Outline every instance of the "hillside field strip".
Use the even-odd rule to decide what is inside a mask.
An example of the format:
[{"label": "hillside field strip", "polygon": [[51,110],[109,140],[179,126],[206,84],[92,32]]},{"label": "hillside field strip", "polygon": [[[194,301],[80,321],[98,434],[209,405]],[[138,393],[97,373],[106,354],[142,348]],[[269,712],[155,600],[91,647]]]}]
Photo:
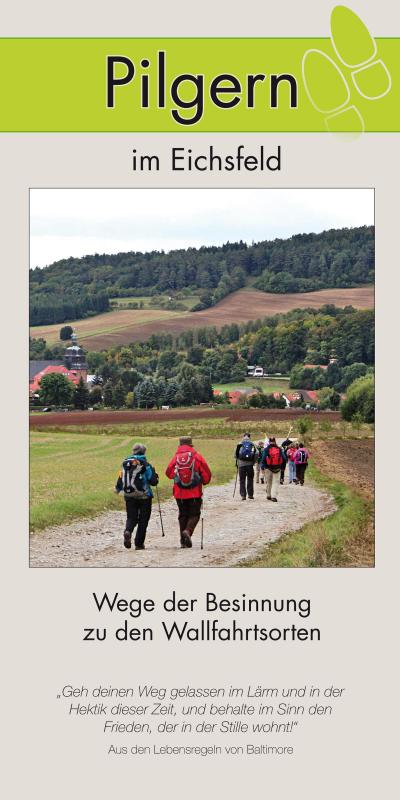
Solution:
[{"label": "hillside field strip", "polygon": [[[149,336],[156,330],[155,326],[161,322],[182,316],[183,312],[147,308],[145,309],[125,309],[115,310],[76,321],[71,322],[72,327],[76,327],[79,337],[79,341],[86,349],[99,350],[121,343],[121,337],[125,342],[139,339],[134,334],[135,327],[146,328]],[[30,328],[30,335],[36,338],[43,337],[50,346],[59,342],[59,333],[62,323],[43,326],[34,326]]]},{"label": "hillside field strip", "polygon": [[[151,309],[153,310],[158,307],[151,304],[152,297],[144,295],[142,296],[120,297],[110,298],[110,305],[122,308],[130,303],[143,304],[143,309]],[[191,310],[194,305],[199,302],[199,296],[193,294],[177,299],[180,304],[184,305],[187,310]]]},{"label": "hillside field strip", "polygon": [[[71,322],[72,326],[76,328],[80,343],[87,349],[97,351],[119,345],[125,345],[135,341],[145,341],[154,333],[169,333],[175,336],[183,332],[194,328],[215,326],[219,328],[227,324],[245,322],[280,313],[285,313],[296,308],[319,308],[326,304],[331,304],[341,307],[351,305],[356,308],[374,308],[374,286],[364,286],[350,289],[330,289],[307,293],[279,294],[266,293],[252,289],[242,289],[232,293],[215,306],[198,312],[166,311],[158,309],[122,309]],[[55,325],[35,326],[30,328],[30,335],[36,338],[42,337],[50,344],[55,344],[58,340],[61,323]]]}]

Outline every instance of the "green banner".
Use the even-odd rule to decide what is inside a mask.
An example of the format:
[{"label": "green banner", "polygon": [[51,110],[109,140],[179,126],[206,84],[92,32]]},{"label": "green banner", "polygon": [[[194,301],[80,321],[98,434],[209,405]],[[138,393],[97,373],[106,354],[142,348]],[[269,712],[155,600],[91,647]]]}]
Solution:
[{"label": "green banner", "polygon": [[16,39],[0,39],[1,98],[0,127],[1,132],[175,132],[179,131],[210,132],[391,132],[400,130],[400,109],[398,98],[400,63],[398,38],[378,38],[365,53],[354,50],[354,59],[329,38],[195,38],[191,39],[125,38]]}]

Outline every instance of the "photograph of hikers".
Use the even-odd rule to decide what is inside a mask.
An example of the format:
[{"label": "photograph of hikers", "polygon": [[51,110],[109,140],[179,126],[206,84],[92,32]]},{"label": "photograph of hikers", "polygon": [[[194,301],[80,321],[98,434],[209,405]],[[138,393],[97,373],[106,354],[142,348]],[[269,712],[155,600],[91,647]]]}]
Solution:
[{"label": "photograph of hikers", "polygon": [[374,190],[366,189],[59,189],[30,190],[30,327],[29,354],[30,488],[30,567],[96,567],[195,567],[374,567]]}]

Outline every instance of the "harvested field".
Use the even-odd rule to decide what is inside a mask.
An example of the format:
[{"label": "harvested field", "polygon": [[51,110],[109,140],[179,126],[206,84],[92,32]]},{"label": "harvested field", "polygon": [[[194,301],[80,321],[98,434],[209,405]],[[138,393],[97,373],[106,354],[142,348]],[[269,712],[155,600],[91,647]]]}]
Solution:
[{"label": "harvested field", "polygon": [[322,441],[313,442],[312,449],[318,468],[325,474],[350,486],[357,492],[361,494],[368,500],[374,500],[374,439],[353,440],[337,441],[330,443]]},{"label": "harvested field", "polygon": [[[122,343],[118,337],[124,337],[123,342],[132,341],[141,337],[131,336],[129,332],[134,330],[136,326],[144,327],[148,326],[149,336],[154,330],[154,323],[163,322],[181,316],[185,312],[146,308],[144,309],[132,309],[116,310],[70,323],[73,327],[77,327],[80,342],[88,349],[96,350]],[[34,326],[30,328],[30,335],[36,338],[43,337],[50,345],[59,342],[59,334],[61,326],[69,323],[59,323],[54,325]],[[98,345],[98,341],[104,340],[104,344]]]},{"label": "harvested field", "polygon": [[[73,411],[66,413],[30,414],[30,428],[39,428],[75,425],[114,425],[147,422],[202,419],[225,419],[235,422],[245,421],[290,420],[304,416],[304,409],[242,409],[236,408],[231,410],[223,409],[208,409],[200,408],[182,409],[178,408],[167,411],[149,410],[121,411],[99,411],[91,412]],[[312,414],[312,418],[319,421],[325,419],[335,423],[342,418],[339,412],[322,412],[318,414]]]},{"label": "harvested field", "polygon": [[[231,294],[214,307],[193,313],[152,310],[147,309],[115,311],[72,323],[77,329],[79,340],[88,349],[96,351],[118,345],[123,345],[133,341],[145,341],[154,333],[169,333],[176,335],[193,328],[212,326],[221,327],[226,324],[246,321],[289,311],[295,308],[318,308],[326,304],[333,304],[339,307],[351,305],[357,308],[374,308],[374,286],[364,286],[351,289],[331,289],[308,293],[278,294],[266,293],[252,289],[242,289]],[[50,344],[58,339],[60,324],[56,325],[32,327],[30,332],[32,336],[45,338]]]}]

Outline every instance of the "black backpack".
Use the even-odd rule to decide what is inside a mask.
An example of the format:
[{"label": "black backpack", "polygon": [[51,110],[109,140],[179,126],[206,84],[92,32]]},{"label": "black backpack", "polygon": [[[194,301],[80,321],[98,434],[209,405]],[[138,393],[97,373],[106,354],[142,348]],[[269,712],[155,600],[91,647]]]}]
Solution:
[{"label": "black backpack", "polygon": [[139,460],[132,456],[124,460],[122,467],[122,481],[124,494],[136,499],[146,499],[150,497],[149,484],[145,475],[147,464]]}]

